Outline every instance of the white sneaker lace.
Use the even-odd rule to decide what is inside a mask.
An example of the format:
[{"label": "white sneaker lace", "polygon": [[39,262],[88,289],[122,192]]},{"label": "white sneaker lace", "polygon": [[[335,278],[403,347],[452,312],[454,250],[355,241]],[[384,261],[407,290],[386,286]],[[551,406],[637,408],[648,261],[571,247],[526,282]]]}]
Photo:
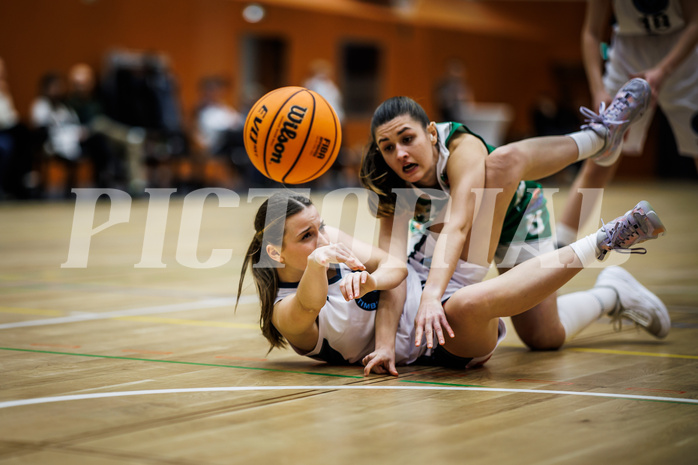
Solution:
[{"label": "white sneaker lace", "polygon": [[636,310],[624,309],[618,302],[617,306],[610,315],[614,331],[619,332],[621,331],[623,326],[622,319],[628,319],[635,323],[636,327],[640,327],[649,328],[651,321],[651,317],[642,313],[635,311]]},{"label": "white sneaker lace", "polygon": [[613,309],[607,313],[611,320],[612,326],[615,332],[619,332],[622,331],[623,325],[623,319],[627,319],[635,323],[636,328],[643,327],[648,329],[652,321],[651,316],[631,309],[625,309],[621,303],[618,289],[616,287],[609,285],[602,285],[595,288],[605,288],[613,290],[617,297],[616,303]]},{"label": "white sneaker lace", "polygon": [[586,117],[585,121],[590,124],[582,125],[582,129],[586,128],[590,128],[590,125],[595,123],[600,124],[610,129],[610,125],[619,125],[624,123],[624,121],[619,121],[611,118],[612,114],[614,116],[620,113],[623,108],[627,106],[627,101],[624,99],[616,99],[609,108],[607,112],[605,102],[601,102],[598,114],[587,107],[581,106],[580,109],[581,114]]}]

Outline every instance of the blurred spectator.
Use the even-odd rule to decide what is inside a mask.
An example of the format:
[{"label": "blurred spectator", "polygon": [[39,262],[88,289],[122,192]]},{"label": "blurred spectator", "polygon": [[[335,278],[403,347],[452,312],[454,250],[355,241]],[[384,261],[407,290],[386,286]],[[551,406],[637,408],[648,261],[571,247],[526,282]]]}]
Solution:
[{"label": "blurred spectator", "polygon": [[0,57],[0,199],[11,197],[21,198],[27,196],[24,180],[27,174],[31,172],[31,158],[26,150],[27,128],[21,122],[10,91],[4,60]]},{"label": "blurred spectator", "polygon": [[60,161],[67,171],[67,180],[64,186],[64,197],[69,197],[71,188],[76,185],[77,177],[78,161],[82,154],[80,142],[82,129],[77,114],[65,104],[66,91],[64,77],[55,72],[48,72],[40,79],[39,94],[32,104],[30,111],[31,124],[34,129],[35,147],[41,147],[37,153],[39,168],[44,168],[42,157],[46,155]]},{"label": "blurred spectator", "polygon": [[267,93],[267,91],[262,84],[255,82],[251,82],[242,87],[240,111],[244,120],[251,109],[258,100]]},{"label": "blurred spectator", "polygon": [[[345,113],[342,93],[334,81],[334,72],[332,64],[328,60],[318,59],[312,61],[309,68],[310,74],[303,84],[305,88],[315,91],[329,103],[335,111],[341,126],[344,122]],[[341,147],[336,160],[329,172],[314,181],[313,185],[320,189],[327,189],[345,186],[350,182],[354,182],[358,177],[359,161],[353,152]]]},{"label": "blurred spectator", "polygon": [[[146,185],[164,187],[173,185],[173,167],[179,158],[186,155],[188,150],[188,142],[184,134],[177,86],[166,57],[152,53],[116,52],[109,55],[104,80],[104,98],[106,114],[114,124],[110,124],[105,127],[99,126],[103,132],[109,132],[110,137],[120,140],[126,143],[130,177],[130,189],[134,195],[141,193]],[[146,171],[146,164],[150,169]]]},{"label": "blurred spectator", "polygon": [[464,64],[459,59],[451,59],[447,64],[445,74],[438,83],[435,89],[435,97],[436,107],[441,121],[450,122],[465,122],[467,118],[468,107],[474,100],[472,93],[467,81],[467,73]]},{"label": "blurred spectator", "polygon": [[89,65],[80,63],[73,66],[69,71],[69,94],[67,100],[67,104],[76,112],[81,123],[88,124],[94,120],[94,118],[103,113],[103,108],[101,103],[95,94],[95,79],[94,72]]},{"label": "blurred spectator", "polygon": [[200,101],[195,111],[196,115],[196,130],[197,142],[210,154],[219,155],[228,151],[231,144],[231,133],[240,132],[244,124],[243,116],[225,101],[225,94],[229,87],[228,81],[220,77],[208,77],[202,79],[199,86],[200,96]]},{"label": "blurred spectator", "polygon": [[236,109],[226,102],[226,95],[230,86],[227,80],[219,76],[211,76],[200,79],[199,87],[200,99],[194,113],[194,133],[193,140],[197,148],[195,167],[195,177],[204,184],[209,177],[206,173],[208,162],[213,156],[223,160],[223,168],[226,172],[224,176],[220,177],[216,182],[230,188],[237,187],[240,181],[239,176],[244,173],[249,164],[244,151],[243,133],[244,117]]},{"label": "blurred spectator", "polygon": [[7,183],[4,178],[10,161],[10,158],[14,150],[14,138],[10,130],[17,125],[19,121],[18,113],[16,111],[6,78],[4,61],[0,58],[0,171],[3,177],[0,184],[0,197],[4,192],[4,188]]},{"label": "blurred spectator", "polygon": [[310,66],[310,75],[303,85],[306,88],[316,92],[327,100],[329,104],[333,107],[341,123],[344,121],[344,111],[343,100],[341,92],[333,80],[333,69],[331,64],[327,60],[317,59],[312,62]]},{"label": "blurred spectator", "polygon": [[69,92],[66,102],[69,107],[75,111],[82,127],[81,150],[92,160],[94,172],[94,184],[98,187],[113,187],[116,178],[117,162],[114,150],[110,145],[106,135],[94,129],[92,125],[103,115],[103,106],[96,93],[94,70],[87,64],[76,64],[69,70]]}]

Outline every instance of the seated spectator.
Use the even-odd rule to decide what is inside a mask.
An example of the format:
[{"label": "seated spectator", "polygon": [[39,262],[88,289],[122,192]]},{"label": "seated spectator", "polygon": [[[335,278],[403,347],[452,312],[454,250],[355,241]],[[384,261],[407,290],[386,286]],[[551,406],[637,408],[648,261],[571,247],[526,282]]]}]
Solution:
[{"label": "seated spectator", "polygon": [[30,116],[36,143],[42,149],[40,153],[59,160],[66,169],[68,177],[64,187],[65,198],[69,197],[71,188],[77,183],[77,163],[82,154],[81,143],[82,130],[79,119],[76,113],[64,103],[66,95],[64,77],[54,72],[48,72],[41,78],[39,94],[32,104],[30,111]]},{"label": "seated spectator", "polygon": [[333,68],[331,63],[325,60],[317,59],[310,64],[310,76],[304,81],[303,86],[318,93],[320,95],[325,98],[335,111],[341,124],[344,122],[344,110],[342,93],[339,88],[335,83],[333,79]]},{"label": "seated spectator", "polygon": [[468,82],[467,71],[463,62],[459,59],[453,58],[448,61],[444,75],[436,86],[434,94],[436,107],[441,121],[455,122],[459,122],[463,123],[467,118],[468,106],[474,102],[473,94]]},{"label": "seated spectator", "polygon": [[[216,181],[230,188],[238,187],[248,164],[244,149],[243,134],[244,118],[236,109],[226,102],[226,92],[229,88],[229,82],[224,78],[217,76],[201,78],[199,85],[200,99],[194,113],[194,131],[193,140],[197,149],[196,154],[197,176],[203,183],[207,182],[206,167],[211,157],[221,157],[224,161],[226,172],[223,178]],[[245,157],[238,157],[242,153]]]},{"label": "seated spectator", "polygon": [[177,164],[188,152],[189,141],[185,136],[182,126],[178,88],[166,56],[154,53],[141,53],[125,51],[117,51],[108,55],[102,87],[107,118],[100,118],[92,127],[125,144],[129,178],[129,190],[132,195],[143,195],[145,186],[168,187],[174,184],[173,176],[177,176]]},{"label": "seated spectator", "polygon": [[200,144],[209,154],[218,155],[224,153],[230,144],[230,133],[242,130],[244,123],[243,116],[231,106],[225,102],[225,92],[229,85],[224,79],[217,77],[209,77],[202,80],[200,84],[201,99],[196,110],[196,132],[197,140]]},{"label": "seated spectator", "polygon": [[[341,126],[344,122],[345,116],[342,92],[334,80],[334,69],[332,63],[323,59],[314,59],[309,66],[309,74],[303,83],[303,87],[316,92],[324,98],[333,107]],[[352,185],[358,178],[359,164],[354,152],[341,147],[336,161],[332,165],[328,173],[310,184],[320,189],[330,189],[342,186]]]},{"label": "seated spectator", "polygon": [[26,151],[27,129],[21,122],[10,91],[4,60],[0,57],[0,199],[11,198],[21,198],[27,196],[25,185],[26,177],[31,171],[31,158]]},{"label": "seated spectator", "polygon": [[80,63],[73,66],[69,72],[69,92],[66,103],[77,115],[82,129],[81,150],[92,160],[94,172],[94,185],[102,188],[114,186],[118,168],[115,150],[105,134],[95,129],[95,122],[104,117],[103,106],[96,93],[95,78],[94,71],[89,65]]}]

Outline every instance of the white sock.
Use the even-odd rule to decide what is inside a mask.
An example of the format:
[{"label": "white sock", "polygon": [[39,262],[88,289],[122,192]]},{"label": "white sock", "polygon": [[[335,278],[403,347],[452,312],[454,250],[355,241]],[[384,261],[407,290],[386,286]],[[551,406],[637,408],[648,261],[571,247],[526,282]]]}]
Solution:
[{"label": "white sock", "polygon": [[570,340],[582,330],[601,317],[614,309],[618,298],[617,293],[612,288],[600,287],[584,291],[577,292],[560,296],[557,300],[560,321],[564,328],[566,333],[566,341]]},{"label": "white sock", "polygon": [[573,229],[565,224],[561,223],[556,223],[556,231],[557,241],[558,247],[569,245],[577,240],[577,231]]},{"label": "white sock", "polygon": [[599,301],[602,307],[603,314],[610,314],[614,310],[615,310],[618,303],[619,298],[618,294],[616,290],[610,287],[596,287],[587,291],[595,296]]},{"label": "white sock", "polygon": [[587,129],[567,135],[574,140],[577,145],[579,151],[577,160],[584,160],[598,153],[605,145],[605,138],[600,136],[594,131],[590,129]]},{"label": "white sock", "polygon": [[575,253],[581,261],[583,267],[587,267],[596,262],[601,251],[598,246],[598,242],[597,233],[593,233],[570,244]]}]

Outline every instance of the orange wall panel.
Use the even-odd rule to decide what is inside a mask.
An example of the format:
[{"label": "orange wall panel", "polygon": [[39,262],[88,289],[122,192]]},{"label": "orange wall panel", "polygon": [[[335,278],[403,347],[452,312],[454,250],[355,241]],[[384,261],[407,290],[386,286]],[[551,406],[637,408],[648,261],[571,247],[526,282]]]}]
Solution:
[{"label": "orange wall panel", "polygon": [[[585,2],[492,2],[484,5],[498,9],[497,13],[529,24],[539,35],[531,38],[412,25],[393,21],[368,20],[281,6],[267,5],[267,17],[259,24],[248,24],[242,19],[241,12],[246,3],[231,0],[23,0],[2,2],[0,9],[0,56],[6,60],[10,84],[18,110],[25,117],[36,93],[38,78],[47,70],[67,71],[75,62],[87,62],[99,70],[105,53],[114,48],[157,51],[167,55],[178,82],[185,115],[189,114],[197,99],[197,82],[203,76],[216,73],[232,77],[231,103],[238,104],[240,93],[240,41],[245,34],[280,36],[288,41],[286,85],[299,85],[306,76],[309,63],[317,57],[337,61],[340,44],[348,40],[376,43],[382,50],[380,85],[382,99],[399,93],[414,96],[431,112],[432,87],[440,76],[447,58],[457,56],[465,61],[476,98],[481,101],[510,103],[515,110],[514,132],[524,134],[528,129],[528,110],[538,93],[552,85],[551,65],[557,61],[580,63],[579,35]],[[352,145],[363,143],[368,129],[367,117],[347,121],[345,140]]]}]

